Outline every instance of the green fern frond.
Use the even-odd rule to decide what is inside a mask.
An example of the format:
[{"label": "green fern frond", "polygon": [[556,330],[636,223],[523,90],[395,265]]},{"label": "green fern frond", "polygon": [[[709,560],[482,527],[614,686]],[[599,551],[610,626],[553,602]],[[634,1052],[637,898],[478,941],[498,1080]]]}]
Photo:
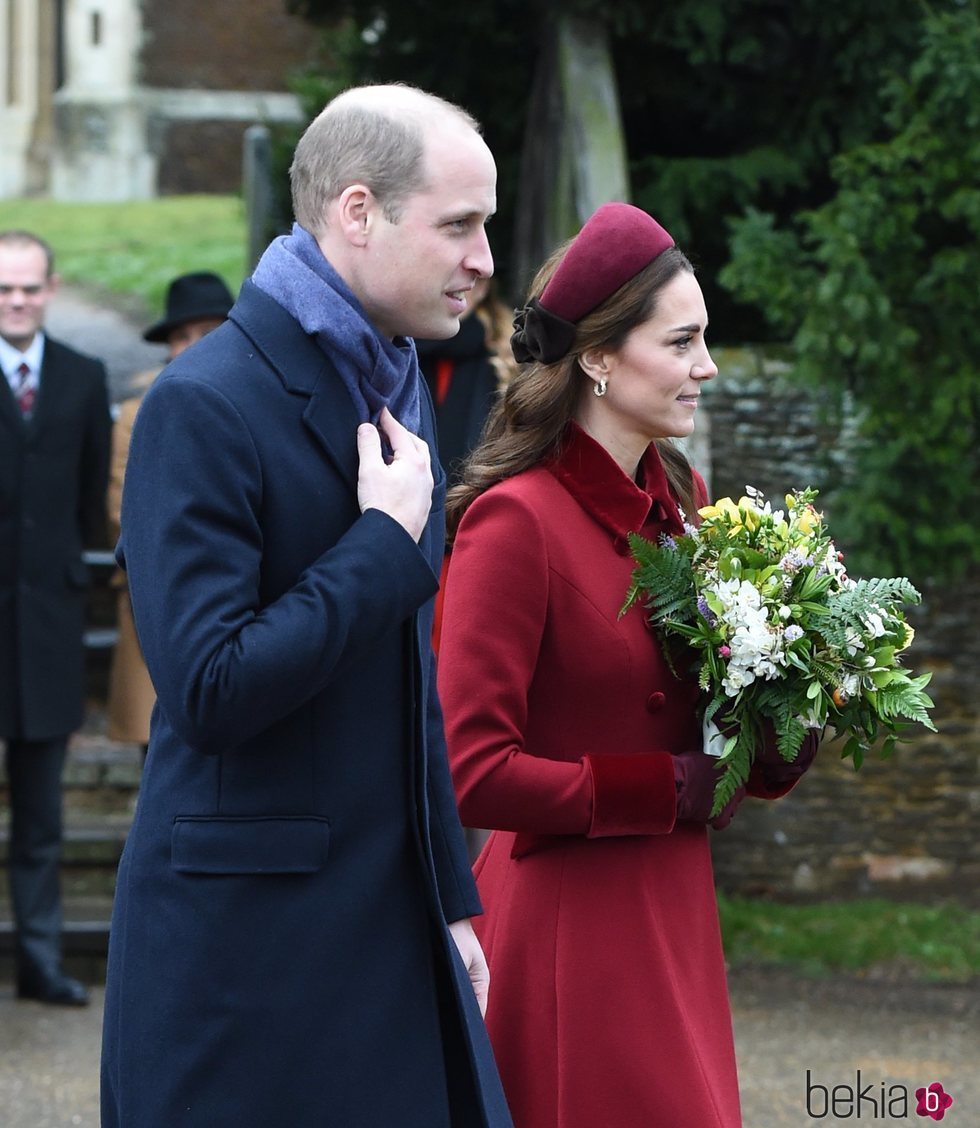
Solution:
[{"label": "green fern frond", "polygon": [[795,760],[801,748],[806,735],[806,728],[799,718],[798,710],[791,699],[775,700],[769,708],[769,712],[774,725],[778,750],[782,758],[789,763]]},{"label": "green fern frond", "polygon": [[909,679],[908,681],[893,683],[878,691],[877,698],[878,713],[886,722],[901,717],[916,721],[932,731],[937,731],[927,711],[935,704],[917,683],[922,679]]},{"label": "green fern frond", "polygon": [[864,634],[866,621],[870,615],[879,613],[882,608],[897,610],[904,604],[916,604],[922,599],[914,586],[905,577],[864,579],[856,581],[853,587],[829,594],[827,598],[827,608],[830,613],[820,624],[819,630],[833,647],[840,648],[846,646],[849,629]]},{"label": "green fern frond", "polygon": [[659,623],[668,617],[689,618],[696,601],[690,555],[678,549],[671,549],[631,533],[628,540],[636,563],[627,597],[621,612],[625,612],[644,592],[647,596],[646,604],[652,621]]},{"label": "green fern frond", "polygon": [[722,762],[724,766],[715,787],[711,817],[717,816],[738,790],[747,780],[751,766],[752,741],[743,732],[739,732],[733,749]]}]

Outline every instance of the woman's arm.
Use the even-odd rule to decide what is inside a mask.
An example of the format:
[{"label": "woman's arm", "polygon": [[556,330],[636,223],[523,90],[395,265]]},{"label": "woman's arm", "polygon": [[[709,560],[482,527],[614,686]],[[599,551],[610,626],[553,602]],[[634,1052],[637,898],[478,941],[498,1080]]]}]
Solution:
[{"label": "woman's arm", "polygon": [[467,825],[540,834],[591,836],[668,833],[673,827],[676,800],[672,758],[667,751],[619,754],[613,748],[570,762],[542,758],[526,746],[528,699],[548,614],[548,538],[536,513],[527,502],[507,492],[491,490],[475,501],[464,518],[455,541],[447,579],[438,682],[446,721],[447,744],[462,820]]}]

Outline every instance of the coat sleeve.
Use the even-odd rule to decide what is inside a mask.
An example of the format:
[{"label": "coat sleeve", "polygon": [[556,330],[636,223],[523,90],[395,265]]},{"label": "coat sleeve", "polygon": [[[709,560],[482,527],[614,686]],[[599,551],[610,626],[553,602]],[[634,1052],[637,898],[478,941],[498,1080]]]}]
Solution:
[{"label": "coat sleeve", "polygon": [[262,604],[259,586],[264,552],[262,466],[247,423],[221,392],[189,378],[158,379],[145,397],[133,432],[122,507],[122,537],[117,554],[127,571],[138,634],[159,701],[175,730],[191,747],[217,752],[231,748],[289,715],[330,684],[339,666],[354,655],[363,655],[396,624],[409,618],[436,591],[437,579],[411,535],[378,509],[365,511],[336,542],[308,566],[278,598]]},{"label": "coat sleeve", "polygon": [[451,767],[463,822],[467,825],[545,835],[599,836],[668,833],[674,825],[676,800],[672,761],[668,752],[586,755],[576,762],[557,761],[538,756],[526,743],[528,696],[547,619],[549,577],[547,536],[532,506],[510,493],[490,490],[475,501],[462,521],[454,546],[447,576],[439,678]]},{"label": "coat sleeve", "polygon": [[427,717],[428,733],[428,786],[430,839],[440,900],[447,923],[480,914],[483,910],[469,863],[469,856],[459,817],[447,761],[442,713],[436,692],[435,670],[429,684]]}]

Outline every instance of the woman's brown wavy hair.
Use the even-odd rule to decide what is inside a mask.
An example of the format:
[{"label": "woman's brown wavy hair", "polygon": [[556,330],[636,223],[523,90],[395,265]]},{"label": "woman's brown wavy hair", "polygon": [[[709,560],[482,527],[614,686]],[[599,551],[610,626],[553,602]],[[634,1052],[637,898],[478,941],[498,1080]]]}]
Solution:
[{"label": "woman's brown wavy hair", "polygon": [[[447,494],[447,538],[452,542],[461,519],[469,505],[488,488],[539,463],[557,453],[568,423],[573,419],[581,397],[592,385],[579,363],[579,356],[591,349],[617,350],[634,328],[654,315],[659,291],[682,270],[693,272],[692,264],[678,248],[670,247],[578,323],[573,344],[566,356],[551,365],[534,362],[523,365],[504,390],[488,418],[481,440],[463,463],[461,481]],[[686,457],[668,440],[655,440],[671,487],[682,509],[691,514],[695,506],[692,472]],[[528,298],[540,296],[571,244],[570,240],[558,248],[542,266],[531,285]]]}]

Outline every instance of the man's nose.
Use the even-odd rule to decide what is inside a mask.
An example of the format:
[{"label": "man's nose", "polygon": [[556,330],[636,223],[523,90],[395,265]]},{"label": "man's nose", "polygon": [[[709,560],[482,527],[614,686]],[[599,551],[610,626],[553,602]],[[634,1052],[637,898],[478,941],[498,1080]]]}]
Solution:
[{"label": "man's nose", "polygon": [[488,278],[493,275],[494,266],[492,254],[485,228],[481,227],[464,261],[465,267],[483,277]]}]

